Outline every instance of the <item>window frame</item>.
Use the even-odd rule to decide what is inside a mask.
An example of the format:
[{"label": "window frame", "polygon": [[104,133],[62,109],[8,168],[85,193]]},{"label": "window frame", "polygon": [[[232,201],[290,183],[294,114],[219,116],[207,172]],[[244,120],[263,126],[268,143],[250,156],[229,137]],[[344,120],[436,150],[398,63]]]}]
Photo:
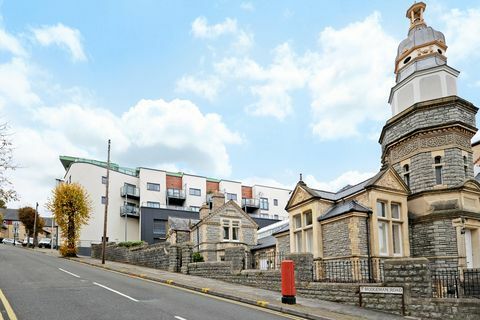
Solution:
[{"label": "window frame", "polygon": [[101,179],[101,183],[105,185],[107,184],[107,177],[106,176],[102,176]]},{"label": "window frame", "polygon": [[[147,207],[152,208],[160,208],[161,206],[160,202],[156,201],[147,201]],[[154,204],[158,204],[158,206],[157,206]]]},{"label": "window frame", "polygon": [[[222,228],[221,231],[222,242],[240,242],[241,226],[241,220],[239,219],[228,219],[222,218],[221,220],[221,224]],[[234,236],[236,234],[236,240]]]},{"label": "window frame", "polygon": [[435,184],[438,185],[443,185],[444,180],[443,173],[443,169],[442,156],[439,155],[434,157],[434,165],[433,163],[434,170],[434,174]]},{"label": "window frame", "polygon": [[259,197],[259,208],[262,210],[268,211],[269,209],[269,203],[268,198],[261,197],[260,199]]},{"label": "window frame", "polygon": [[[147,182],[146,185],[146,189],[149,191],[160,192],[161,187],[159,183]],[[153,189],[152,186],[155,186]],[[158,186],[158,189],[155,187]]]},{"label": "window frame", "polygon": [[226,193],[225,196],[228,202],[230,200],[237,201],[238,198],[236,193]]},{"label": "window frame", "polygon": [[[394,201],[381,199],[376,199],[376,204],[377,202],[375,215],[377,222],[376,235],[377,239],[378,251],[379,256],[390,257],[402,257],[404,254],[403,240],[404,236],[405,218],[402,212],[402,203]],[[379,203],[384,204],[385,212],[385,217],[378,215]],[[398,245],[401,252],[395,252],[397,242],[394,238],[397,234],[399,242]],[[386,241],[386,251],[382,251],[381,240]],[[398,217],[394,217],[393,213],[394,211],[393,207],[397,207]],[[386,239],[382,239],[381,231],[382,229]],[[398,233],[394,231],[395,226],[398,226]],[[384,229],[380,227],[384,225]]]},{"label": "window frame", "polygon": [[189,188],[189,195],[196,196],[201,196],[201,189],[197,188]]},{"label": "window frame", "polygon": [[273,204],[274,206],[278,206],[278,199],[273,199]]}]

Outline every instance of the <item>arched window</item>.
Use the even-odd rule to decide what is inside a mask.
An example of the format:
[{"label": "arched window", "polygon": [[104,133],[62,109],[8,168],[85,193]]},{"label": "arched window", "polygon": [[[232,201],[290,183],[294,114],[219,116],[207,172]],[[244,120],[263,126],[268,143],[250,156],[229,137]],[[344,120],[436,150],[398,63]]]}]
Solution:
[{"label": "arched window", "polygon": [[409,165],[407,164],[406,163],[403,167],[403,173],[404,181],[409,188],[410,186],[410,174]]},{"label": "arched window", "polygon": [[441,160],[442,160],[441,156],[437,156],[434,158],[435,176],[436,184],[441,184],[443,183],[442,170],[442,164]]},{"label": "arched window", "polygon": [[465,180],[468,176],[468,166],[467,157],[465,156],[463,156],[464,168],[464,172]]}]

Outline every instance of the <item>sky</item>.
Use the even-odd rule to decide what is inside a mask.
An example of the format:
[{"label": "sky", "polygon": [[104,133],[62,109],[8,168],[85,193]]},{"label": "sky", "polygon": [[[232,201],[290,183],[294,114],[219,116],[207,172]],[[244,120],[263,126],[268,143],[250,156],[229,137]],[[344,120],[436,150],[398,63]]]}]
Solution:
[{"label": "sky", "polygon": [[[223,179],[293,188],[302,172],[308,186],[333,191],[373,176],[380,166],[380,147],[378,140],[382,127],[391,115],[388,97],[394,82],[394,62],[398,43],[407,36],[409,23],[404,14],[413,1],[112,1],[48,1],[0,1],[0,118],[8,124],[14,148],[14,161],[18,168],[8,174],[21,199],[9,207],[40,204],[41,214],[57,178],[62,178],[65,172],[58,157],[64,155],[106,160],[108,139],[112,139],[112,161],[126,167],[146,167],[185,172]],[[427,1],[425,22],[446,35],[448,64],[462,72],[457,82],[459,95],[480,107],[480,1],[446,1]]]}]

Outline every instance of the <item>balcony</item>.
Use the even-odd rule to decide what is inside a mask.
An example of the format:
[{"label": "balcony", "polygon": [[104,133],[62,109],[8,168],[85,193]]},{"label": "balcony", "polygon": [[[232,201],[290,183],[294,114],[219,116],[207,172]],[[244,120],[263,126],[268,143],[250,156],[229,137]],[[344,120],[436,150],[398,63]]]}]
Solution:
[{"label": "balcony", "polygon": [[121,186],[120,192],[121,190],[121,197],[126,197],[132,199],[139,199],[140,197],[140,193],[139,188],[136,187],[131,185],[126,185],[122,187]]},{"label": "balcony", "polygon": [[244,208],[245,207],[258,209],[260,206],[260,202],[258,198],[242,198],[242,208]]},{"label": "balcony", "polygon": [[120,207],[120,214],[123,218],[126,214],[127,216],[128,217],[139,217],[139,208],[135,206],[128,205],[124,205]]},{"label": "balcony", "polygon": [[172,188],[168,188],[170,189],[167,189],[167,205],[178,206],[183,206],[184,203],[186,198],[186,194],[185,190]]}]

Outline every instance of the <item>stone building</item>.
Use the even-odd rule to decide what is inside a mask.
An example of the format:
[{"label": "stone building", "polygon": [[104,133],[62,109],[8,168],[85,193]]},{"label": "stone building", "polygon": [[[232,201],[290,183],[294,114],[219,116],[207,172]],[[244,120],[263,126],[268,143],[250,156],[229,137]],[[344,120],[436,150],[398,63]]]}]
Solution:
[{"label": "stone building", "polygon": [[231,200],[225,203],[225,197],[221,192],[217,192],[212,195],[211,207],[206,204],[201,207],[200,212],[200,221],[191,228],[190,237],[191,241],[194,245],[194,250],[200,252],[206,261],[220,261],[224,259],[226,248],[235,247],[244,247],[246,251],[257,244],[257,234],[258,224],[246,213],[241,208],[236,202]]},{"label": "stone building", "polygon": [[459,72],[447,64],[447,46],[443,34],[426,25],[423,15],[426,7],[425,3],[419,2],[412,5],[407,11],[410,25],[407,38],[400,43],[395,62],[396,83],[391,90],[389,100],[393,116],[388,119],[380,135],[382,169],[376,176],[354,186],[349,186],[335,193],[311,189],[302,180],[298,183],[287,205],[290,218],[290,243],[292,252],[312,252],[317,259],[359,259],[368,255],[376,258],[402,256],[425,257],[436,267],[457,267],[480,268],[480,185],[474,178],[471,140],[476,131],[475,115],[478,109],[471,103],[457,96],[456,82]]}]

